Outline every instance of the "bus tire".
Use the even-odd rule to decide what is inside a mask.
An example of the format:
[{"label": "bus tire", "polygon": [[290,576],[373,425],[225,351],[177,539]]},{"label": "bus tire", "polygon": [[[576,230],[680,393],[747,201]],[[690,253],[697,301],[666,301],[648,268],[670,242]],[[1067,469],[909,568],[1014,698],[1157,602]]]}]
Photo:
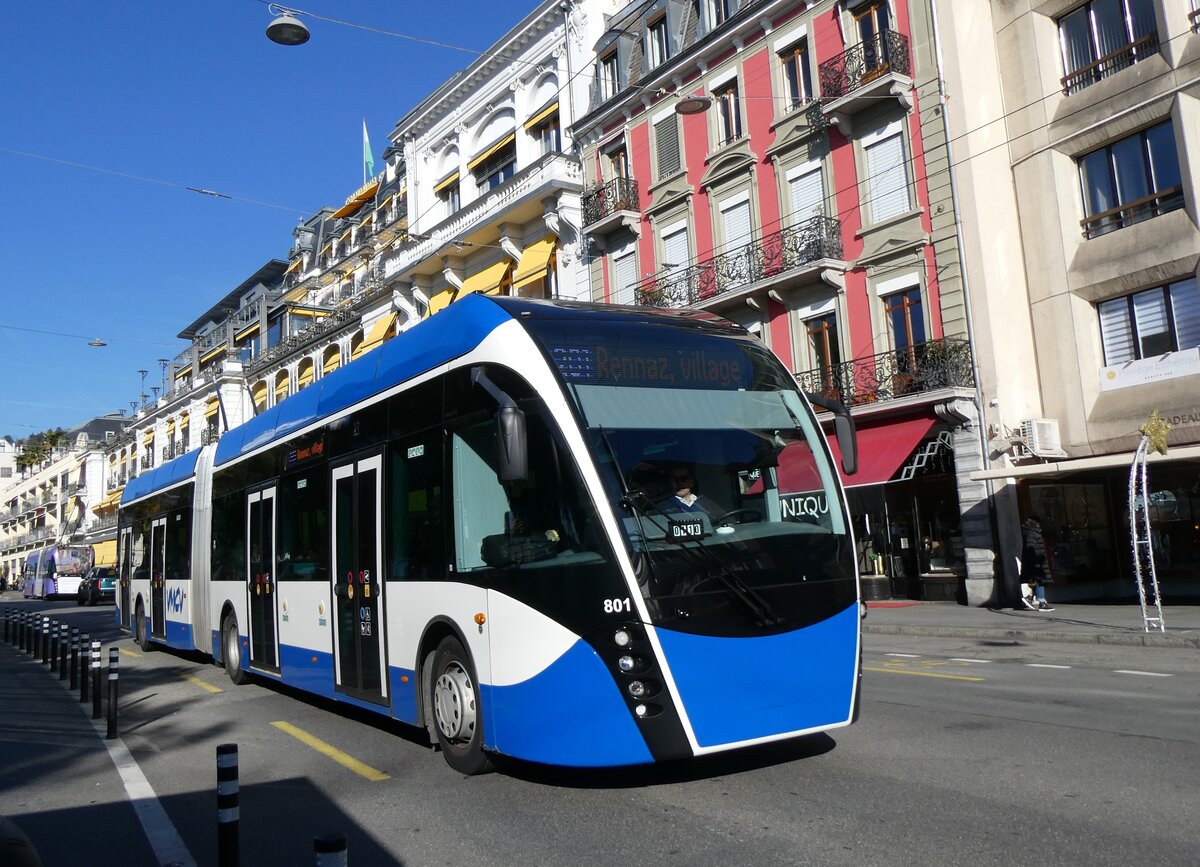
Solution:
[{"label": "bus tire", "polygon": [[491,761],[483,749],[483,732],[481,704],[473,667],[468,655],[456,636],[446,636],[439,644],[434,656],[429,698],[438,744],[447,763],[455,770],[466,775],[477,775],[491,770]]},{"label": "bus tire", "polygon": [[143,603],[139,600],[136,608],[134,629],[135,635],[135,640],[142,652],[147,653],[151,652],[155,649],[155,645],[151,642],[146,625]]},{"label": "bus tire", "polygon": [[233,614],[227,614],[222,622],[221,634],[222,638],[222,654],[225,669],[231,681],[236,685],[243,685],[249,682],[249,677],[242,664],[242,652],[236,619]]}]

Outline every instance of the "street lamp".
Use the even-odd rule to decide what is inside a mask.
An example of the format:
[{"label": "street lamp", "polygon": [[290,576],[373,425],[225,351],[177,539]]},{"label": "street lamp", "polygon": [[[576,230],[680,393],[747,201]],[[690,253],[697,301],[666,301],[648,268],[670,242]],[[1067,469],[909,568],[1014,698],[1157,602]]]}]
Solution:
[{"label": "street lamp", "polygon": [[700,114],[705,112],[712,106],[712,100],[710,96],[699,94],[692,94],[677,101],[675,108],[676,113],[683,115],[687,115]]},{"label": "street lamp", "polygon": [[268,9],[276,16],[267,27],[266,34],[271,41],[284,46],[293,46],[305,44],[310,39],[310,34],[306,26],[296,17],[294,11],[271,3]]}]

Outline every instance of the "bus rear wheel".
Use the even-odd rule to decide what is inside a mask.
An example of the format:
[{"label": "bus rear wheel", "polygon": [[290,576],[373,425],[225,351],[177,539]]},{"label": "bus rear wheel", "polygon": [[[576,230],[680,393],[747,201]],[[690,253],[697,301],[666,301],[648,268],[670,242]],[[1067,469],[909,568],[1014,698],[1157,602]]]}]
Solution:
[{"label": "bus rear wheel", "polygon": [[143,604],[139,601],[136,608],[134,629],[136,642],[145,654],[152,651],[156,648],[149,638]]},{"label": "bus rear wheel", "polygon": [[236,619],[231,615],[226,615],[222,622],[221,634],[224,665],[230,680],[236,685],[243,685],[249,681],[249,677],[242,664],[242,652]]},{"label": "bus rear wheel", "polygon": [[491,770],[491,761],[483,749],[483,734],[479,695],[471,663],[465,650],[456,637],[448,636],[440,642],[434,656],[429,699],[435,724],[434,729],[439,746],[446,761],[454,770],[466,775],[477,775]]}]

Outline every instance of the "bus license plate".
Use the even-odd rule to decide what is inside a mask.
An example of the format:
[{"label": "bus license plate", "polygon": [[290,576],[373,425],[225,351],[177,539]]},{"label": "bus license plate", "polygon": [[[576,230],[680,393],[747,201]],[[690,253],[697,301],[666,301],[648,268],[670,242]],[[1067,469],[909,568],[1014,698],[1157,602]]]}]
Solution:
[{"label": "bus license plate", "polygon": [[704,535],[704,525],[701,519],[668,519],[667,530],[667,539],[671,541],[682,542],[693,540],[700,540]]}]

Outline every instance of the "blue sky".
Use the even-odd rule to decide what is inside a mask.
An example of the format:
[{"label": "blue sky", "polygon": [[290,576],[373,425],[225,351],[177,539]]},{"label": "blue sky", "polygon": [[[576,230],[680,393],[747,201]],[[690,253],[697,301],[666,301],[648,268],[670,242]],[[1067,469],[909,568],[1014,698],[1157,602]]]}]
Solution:
[{"label": "blue sky", "polygon": [[[147,368],[146,391],[162,382],[159,358],[174,358],[186,345],[176,334],[271,258],[286,258],[296,221],[327,204],[339,204],[362,183],[361,121],[366,120],[378,171],[389,131],[401,116],[475,55],[309,18],[312,39],[302,47],[284,48],[264,37],[271,15],[259,0],[206,0],[202,4],[136,0],[39,2],[0,3],[0,65],[4,70],[7,115],[0,143],[0,250],[5,269],[0,305],[0,433],[19,438],[51,427],[69,428],[138,400],[141,368]],[[304,0],[293,5],[315,14],[483,51],[532,9],[536,0],[436,3],[401,0]],[[184,190],[188,185],[232,196],[221,200]],[[93,336],[108,341],[103,349],[86,345]]]}]

